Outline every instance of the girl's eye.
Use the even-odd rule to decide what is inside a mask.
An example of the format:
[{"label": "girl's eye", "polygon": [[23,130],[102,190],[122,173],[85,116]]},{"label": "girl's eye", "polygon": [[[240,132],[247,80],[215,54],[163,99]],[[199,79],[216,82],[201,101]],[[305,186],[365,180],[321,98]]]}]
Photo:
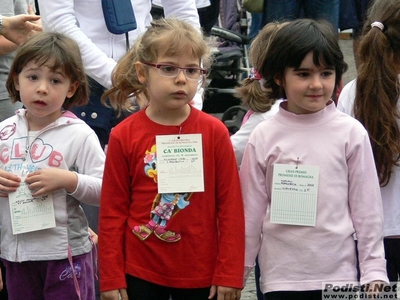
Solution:
[{"label": "girl's eye", "polygon": [[186,70],[187,74],[193,75],[194,74],[198,74],[196,73],[200,72],[200,70],[193,68],[187,68]]},{"label": "girl's eye", "polygon": [[29,74],[28,79],[33,80],[33,81],[38,79],[39,78],[35,75],[30,75]]},{"label": "girl's eye", "polygon": [[331,76],[335,73],[332,71],[324,71],[322,74],[322,76],[327,77]]},{"label": "girl's eye", "polygon": [[310,75],[306,72],[301,72],[297,74],[299,77],[306,77]]},{"label": "girl's eye", "polygon": [[175,73],[177,72],[177,68],[173,66],[170,66],[166,65],[168,66],[163,66],[160,68],[162,72],[167,73]]},{"label": "girl's eye", "polygon": [[56,79],[51,79],[50,82],[54,84],[56,84],[60,83],[60,80]]}]

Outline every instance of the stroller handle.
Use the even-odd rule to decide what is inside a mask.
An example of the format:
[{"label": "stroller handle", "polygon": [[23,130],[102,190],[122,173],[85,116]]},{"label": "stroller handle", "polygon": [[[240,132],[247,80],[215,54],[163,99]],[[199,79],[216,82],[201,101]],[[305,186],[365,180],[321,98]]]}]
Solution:
[{"label": "stroller handle", "polygon": [[244,45],[249,43],[250,41],[250,39],[246,36],[239,34],[231,30],[217,26],[213,26],[211,29],[211,34],[216,36],[221,37],[230,41],[238,43]]}]

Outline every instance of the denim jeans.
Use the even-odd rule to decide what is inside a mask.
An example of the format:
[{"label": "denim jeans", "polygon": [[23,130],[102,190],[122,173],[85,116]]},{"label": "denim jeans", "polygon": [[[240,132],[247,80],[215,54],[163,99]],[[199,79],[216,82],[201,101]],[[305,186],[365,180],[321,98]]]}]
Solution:
[{"label": "denim jeans", "polygon": [[303,17],[317,20],[320,19],[324,19],[330,22],[333,26],[333,28],[338,29],[339,23],[339,4],[340,0],[265,0],[264,15],[263,23],[264,25],[270,22],[275,21],[292,20]]}]

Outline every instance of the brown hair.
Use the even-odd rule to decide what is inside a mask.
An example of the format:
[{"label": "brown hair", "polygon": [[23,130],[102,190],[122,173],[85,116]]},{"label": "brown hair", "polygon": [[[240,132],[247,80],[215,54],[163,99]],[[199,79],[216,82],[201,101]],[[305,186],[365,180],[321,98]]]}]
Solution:
[{"label": "brown hair", "polygon": [[[399,113],[397,105],[400,94],[399,80],[398,76],[400,68],[400,1],[390,0],[380,0],[374,2],[368,13],[363,29],[358,52],[360,64],[358,71],[354,108],[354,115],[365,127],[369,134],[375,160],[376,167],[381,186],[386,186],[391,178],[393,166],[399,166],[400,154],[400,132],[398,123],[399,119]],[[377,27],[371,27],[371,24],[376,21],[381,22],[384,26],[383,30]]]},{"label": "brown hair", "polygon": [[20,93],[15,87],[18,75],[27,64],[32,61],[41,66],[51,61],[53,70],[61,69],[64,74],[73,82],[78,82],[79,86],[74,94],[71,98],[66,98],[63,105],[63,109],[69,109],[74,106],[79,105],[85,105],[88,101],[89,90],[84,70],[80,50],[76,42],[72,39],[61,33],[47,32],[41,32],[36,34],[19,47],[15,55],[6,84],[7,89],[13,103],[20,101]]},{"label": "brown hair", "polygon": [[[242,82],[240,86],[236,88],[236,96],[242,100],[242,104],[249,107],[252,111],[264,113],[270,110],[276,99],[268,97],[267,93],[261,88],[262,81],[249,78],[245,78]],[[252,66],[257,70],[262,67],[262,55],[268,51],[268,46],[276,34],[279,29],[287,25],[288,22],[281,23],[275,22],[271,22],[264,26],[252,42],[249,51],[249,59]]]},{"label": "brown hair", "polygon": [[[148,101],[148,93],[145,85],[139,82],[136,71],[135,63],[140,62],[155,62],[160,53],[164,53],[167,55],[175,55],[183,50],[188,50],[193,57],[199,58],[203,68],[208,68],[211,63],[210,43],[206,40],[201,31],[184,21],[173,18],[164,19],[164,18],[152,21],[145,33],[140,36],[132,47],[120,60],[114,70],[112,76],[112,87],[102,96],[103,104],[109,96],[111,106],[119,112],[123,109],[126,109],[128,104],[127,99],[132,96],[135,96],[138,103],[143,107]],[[203,78],[203,84],[205,84],[205,78]]]}]

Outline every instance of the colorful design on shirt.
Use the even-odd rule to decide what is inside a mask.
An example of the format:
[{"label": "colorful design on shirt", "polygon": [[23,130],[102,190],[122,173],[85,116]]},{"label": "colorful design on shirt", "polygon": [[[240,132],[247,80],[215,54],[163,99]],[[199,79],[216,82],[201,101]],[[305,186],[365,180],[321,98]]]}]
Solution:
[{"label": "colorful design on shirt", "polygon": [[33,164],[39,163],[45,161],[46,161],[48,166],[53,167],[60,167],[64,159],[63,155],[58,151],[53,148],[53,146],[45,142],[40,138],[36,138],[29,146],[29,141],[28,137],[21,137],[19,138],[14,138],[11,147],[6,146],[0,150],[0,162],[5,165],[12,161],[20,161],[22,165],[22,163],[26,161],[29,156]]},{"label": "colorful design on shirt", "polygon": [[[150,219],[147,224],[134,226],[133,232],[140,240],[145,241],[153,232],[161,240],[167,242],[176,242],[181,239],[181,235],[172,231],[166,230],[168,221],[181,210],[188,206],[191,202],[189,200],[193,193],[165,193],[161,194],[157,194],[154,200],[150,213]],[[148,177],[153,178],[154,182],[157,183],[156,156],[156,145],[153,145],[150,151],[146,151],[144,159],[145,166],[144,169],[145,173]]]},{"label": "colorful design on shirt", "polygon": [[0,140],[6,140],[12,136],[16,131],[16,125],[14,122],[12,125],[8,125],[3,128],[0,132]]},{"label": "colorful design on shirt", "polygon": [[146,151],[144,159],[145,167],[144,169],[147,176],[154,179],[154,182],[157,183],[157,179],[156,162],[157,157],[156,156],[156,145],[153,145],[150,150],[146,150]]}]

